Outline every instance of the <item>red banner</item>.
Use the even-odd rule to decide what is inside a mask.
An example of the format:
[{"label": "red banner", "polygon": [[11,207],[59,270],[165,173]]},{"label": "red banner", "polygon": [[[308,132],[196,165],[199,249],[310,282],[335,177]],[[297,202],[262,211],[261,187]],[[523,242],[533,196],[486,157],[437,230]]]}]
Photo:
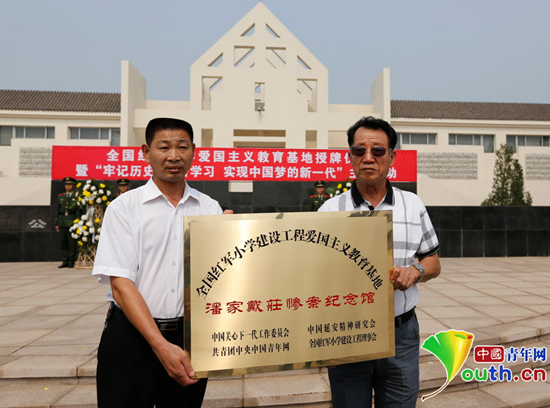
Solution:
[{"label": "red banner", "polygon": [[[186,180],[210,180],[225,181],[246,180],[269,181],[342,181],[355,178],[346,150],[304,149],[219,148],[196,148],[194,161],[186,176]],[[127,178],[135,180],[144,180],[150,178],[152,174],[151,167],[144,160],[140,147],[94,147],[72,146],[54,146],[52,156],[52,179],[61,179],[68,176],[80,179],[115,180],[121,178]],[[395,163],[390,169],[388,177],[391,181],[406,182],[417,182],[417,158],[416,151],[398,150]]]}]

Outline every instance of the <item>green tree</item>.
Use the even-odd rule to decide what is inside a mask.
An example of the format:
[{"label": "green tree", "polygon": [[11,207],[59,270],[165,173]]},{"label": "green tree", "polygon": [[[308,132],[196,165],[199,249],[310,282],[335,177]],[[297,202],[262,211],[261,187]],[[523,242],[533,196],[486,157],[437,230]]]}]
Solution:
[{"label": "green tree", "polygon": [[513,157],[513,147],[503,144],[496,153],[497,156],[494,169],[494,176],[492,190],[488,198],[481,203],[482,206],[528,206],[532,205],[532,198],[530,193],[524,191],[524,179],[522,166],[517,159]]}]

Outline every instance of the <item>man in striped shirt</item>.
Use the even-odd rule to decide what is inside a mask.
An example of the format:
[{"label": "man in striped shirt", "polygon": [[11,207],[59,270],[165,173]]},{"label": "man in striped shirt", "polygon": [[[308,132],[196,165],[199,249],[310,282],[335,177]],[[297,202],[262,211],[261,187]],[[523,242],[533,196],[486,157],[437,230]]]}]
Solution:
[{"label": "man in striped shirt", "polygon": [[393,187],[387,178],[390,166],[395,162],[397,137],[395,130],[386,121],[370,117],[363,117],[348,130],[349,155],[356,179],[350,190],[326,202],[318,211],[348,211],[393,210],[394,265],[391,281],[394,287],[395,333],[395,357],[343,365],[328,369],[334,408],[371,408],[373,389],[375,396],[375,407],[415,407],[419,386],[419,329],[415,311],[419,298],[417,284],[438,277],[441,268],[438,255],[439,243],[426,209],[419,197],[412,193]]}]

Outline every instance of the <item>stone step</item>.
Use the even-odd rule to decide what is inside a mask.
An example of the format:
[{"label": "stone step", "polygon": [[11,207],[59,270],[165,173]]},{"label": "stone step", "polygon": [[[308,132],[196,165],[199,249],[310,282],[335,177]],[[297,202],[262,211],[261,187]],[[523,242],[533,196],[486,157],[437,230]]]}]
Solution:
[{"label": "stone step", "polygon": [[[96,346],[91,345],[75,346],[77,345],[63,347],[63,351],[67,355],[38,355],[40,353],[52,353],[56,351],[45,346],[25,349],[25,353],[36,353],[37,355],[24,355],[18,356],[15,352],[10,356],[0,357],[0,385],[7,384],[12,380],[42,378],[77,379],[77,383],[84,378],[95,378],[96,372]],[[477,330],[474,345],[502,345],[506,347],[550,347],[550,335],[539,336],[539,332],[531,328],[524,328],[507,337],[486,335]],[[436,357],[424,349],[420,349],[421,383],[422,389],[430,388],[431,384],[444,378],[445,373],[443,367]],[[510,364],[510,368],[517,371],[528,366],[517,364]],[[464,366],[468,367],[475,367],[471,354]],[[287,372],[263,375],[271,376],[279,374],[288,375],[292,372]],[[429,381],[429,385],[422,384]],[[314,369],[317,373],[320,369]]]},{"label": "stone step", "polygon": [[[213,380],[209,382],[203,408],[237,408],[241,407],[258,408],[331,408],[330,393],[326,375],[311,373],[286,376],[257,377],[225,380]],[[547,382],[517,382],[489,383],[480,387],[464,389],[447,389],[432,398],[422,402],[419,395],[417,406],[423,408],[531,408],[546,407],[550,405],[550,374],[547,370]],[[30,384],[26,384],[18,386],[0,387],[0,407],[25,408],[97,408],[95,384],[47,384],[47,379]]]},{"label": "stone step", "polygon": [[[97,344],[85,344],[80,346],[74,345],[68,345],[63,347],[51,346],[40,346],[23,348],[20,355],[16,351],[9,356],[0,356],[0,380],[23,378],[72,378],[95,377]],[[541,320],[541,324],[548,324],[549,326],[539,329],[531,327],[508,325],[508,324],[489,327],[482,330],[471,330],[475,335],[474,345],[502,345],[506,347],[532,347],[536,344],[540,347],[550,347],[550,326],[547,320]],[[438,362],[437,358],[427,351],[420,348],[420,359],[421,367],[430,367],[431,363]],[[56,355],[58,351],[65,355]],[[421,338],[421,345],[425,339],[425,338]],[[500,333],[498,335],[492,334],[492,332]]]},{"label": "stone step", "polygon": [[[67,406],[95,406],[96,349],[89,345],[73,346],[67,355],[40,355],[4,356],[0,362],[0,407],[9,406],[8,401],[20,401],[16,398],[22,397],[22,406],[27,406],[25,401],[44,401],[37,405],[27,405],[48,407]],[[326,369],[310,369],[264,374],[257,374],[210,380],[204,407],[241,407],[244,403],[248,407],[330,407],[330,389]],[[538,321],[531,321],[527,325],[503,324],[470,331],[476,335],[474,345],[502,345],[506,347],[550,347],[550,337],[547,316],[541,316]],[[439,404],[451,394],[467,401],[481,401],[473,407],[484,406],[481,402],[488,401],[488,407],[512,406],[493,401],[499,397],[487,392],[502,384],[465,382],[458,375],[441,394],[419,406],[430,408],[432,399]],[[420,395],[427,394],[439,388],[446,380],[445,369],[435,356],[425,350],[420,349]],[[503,364],[515,375],[525,368],[549,368],[550,362],[519,362]],[[481,368],[470,355],[463,366],[469,368]],[[35,353],[49,353],[53,350],[43,350],[37,347]],[[535,402],[546,401],[537,397]],[[513,382],[505,384],[517,386]],[[526,406],[544,406],[530,404]]]}]

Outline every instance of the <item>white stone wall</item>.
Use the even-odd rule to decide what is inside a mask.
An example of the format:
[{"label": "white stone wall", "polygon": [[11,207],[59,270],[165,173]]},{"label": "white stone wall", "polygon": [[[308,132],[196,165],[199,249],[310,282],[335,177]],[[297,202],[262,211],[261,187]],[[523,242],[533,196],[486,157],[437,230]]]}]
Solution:
[{"label": "white stone wall", "polygon": [[[402,149],[418,150],[418,192],[427,206],[454,205],[479,205],[490,193],[493,180],[493,172],[496,154],[484,152],[483,146],[458,145],[449,145],[449,134],[473,134],[494,135],[494,151],[498,150],[501,144],[506,144],[506,135],[550,135],[550,122],[479,121],[454,120],[413,119],[393,118],[392,124],[398,133],[436,133],[436,145],[401,145]],[[520,146],[516,155],[524,170],[526,177],[525,188],[533,195],[533,205],[544,206],[550,205],[550,177],[548,167],[550,156],[550,147],[528,147]]]},{"label": "white stone wall", "polygon": [[110,142],[106,140],[76,140],[70,139],[70,127],[120,128],[120,114],[51,112],[22,112],[0,111],[0,126],[55,127],[55,139],[11,139],[11,146],[0,146],[0,191],[9,191],[11,194],[0,194],[0,205],[50,205],[51,169],[51,153],[53,145],[100,146],[107,146]]}]

